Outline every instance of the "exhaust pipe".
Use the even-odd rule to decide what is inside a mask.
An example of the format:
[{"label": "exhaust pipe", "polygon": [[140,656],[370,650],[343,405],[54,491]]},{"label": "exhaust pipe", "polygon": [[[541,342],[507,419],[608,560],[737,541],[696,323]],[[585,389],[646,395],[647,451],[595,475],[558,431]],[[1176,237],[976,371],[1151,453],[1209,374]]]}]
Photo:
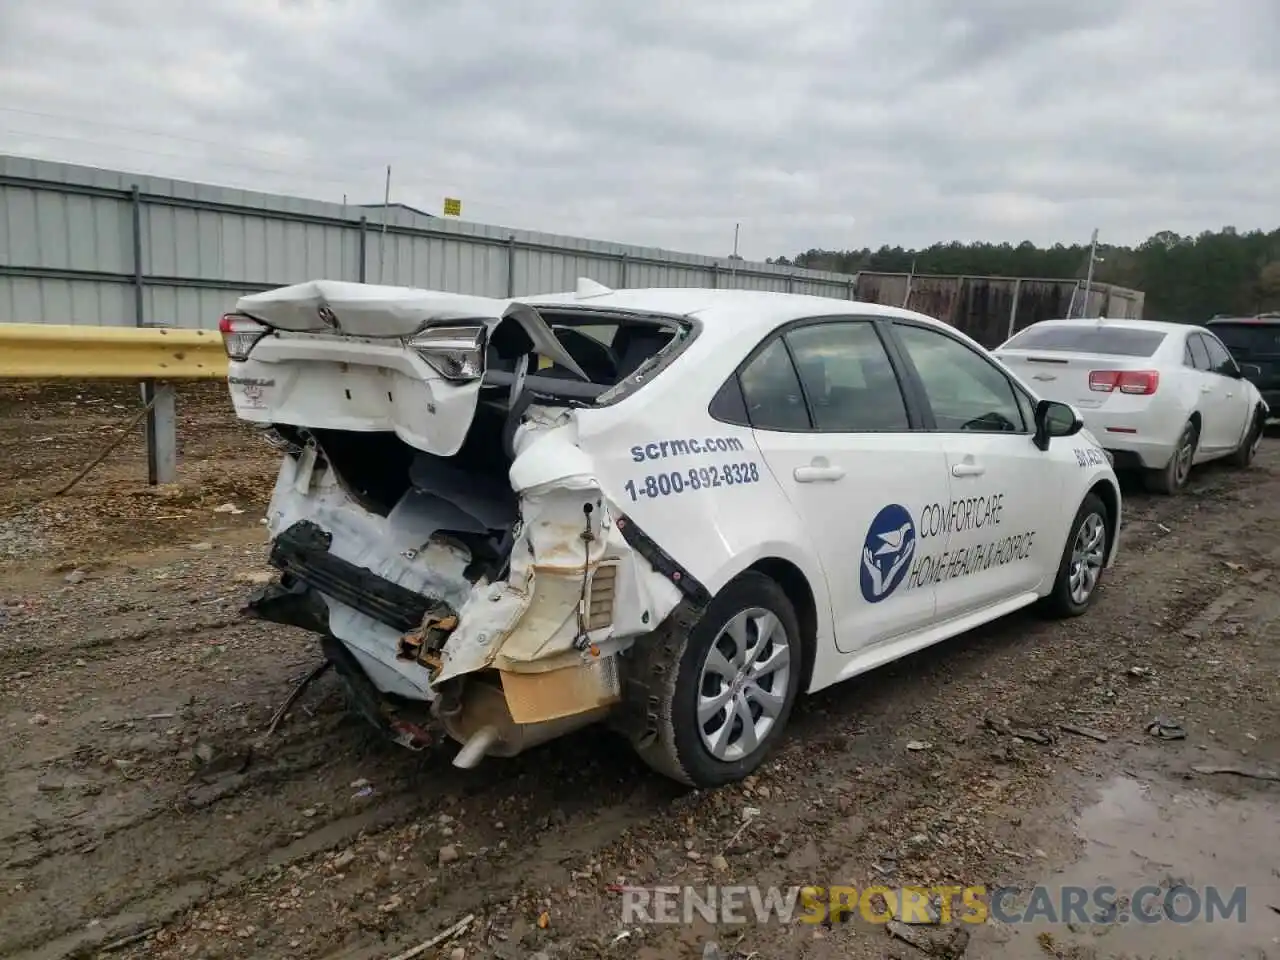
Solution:
[{"label": "exhaust pipe", "polygon": [[475,767],[498,739],[498,729],[492,725],[484,727],[472,735],[464,744],[453,760],[453,766],[464,769],[471,769]]}]

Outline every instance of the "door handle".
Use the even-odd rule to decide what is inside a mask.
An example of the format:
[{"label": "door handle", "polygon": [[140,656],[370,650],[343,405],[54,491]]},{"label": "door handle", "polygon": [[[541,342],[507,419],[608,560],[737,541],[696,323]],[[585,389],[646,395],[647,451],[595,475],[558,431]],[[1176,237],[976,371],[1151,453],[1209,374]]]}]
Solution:
[{"label": "door handle", "polygon": [[985,473],[985,467],[979,464],[968,462],[963,462],[952,465],[952,476],[959,478],[980,476]]},{"label": "door handle", "polygon": [[837,466],[833,466],[823,457],[815,457],[811,464],[794,468],[793,473],[794,478],[798,483],[831,482],[837,481],[844,477],[845,473],[844,469]]},{"label": "door handle", "polygon": [[1210,394],[1213,392],[1213,388],[1209,386],[1205,386],[1201,388],[1201,394]]}]

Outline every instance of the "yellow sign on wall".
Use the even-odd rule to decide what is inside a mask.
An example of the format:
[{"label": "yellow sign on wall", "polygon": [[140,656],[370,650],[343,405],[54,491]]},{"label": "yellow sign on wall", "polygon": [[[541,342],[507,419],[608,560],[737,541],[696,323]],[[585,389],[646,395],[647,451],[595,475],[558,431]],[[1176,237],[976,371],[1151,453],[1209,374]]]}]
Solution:
[{"label": "yellow sign on wall", "polygon": [[446,216],[460,216],[461,212],[461,199],[445,197],[443,203],[443,214]]}]

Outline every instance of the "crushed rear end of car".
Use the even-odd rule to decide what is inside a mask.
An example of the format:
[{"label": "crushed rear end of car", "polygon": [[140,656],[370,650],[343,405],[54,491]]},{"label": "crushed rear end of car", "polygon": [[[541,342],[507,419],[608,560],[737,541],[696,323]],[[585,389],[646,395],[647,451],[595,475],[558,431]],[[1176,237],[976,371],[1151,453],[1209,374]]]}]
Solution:
[{"label": "crushed rear end of car", "polygon": [[469,767],[485,755],[507,756],[610,715],[623,699],[617,656],[671,613],[682,595],[662,566],[662,551],[635,528],[600,484],[590,454],[579,443],[576,410],[622,401],[673,359],[698,329],[688,320],[593,309],[589,302],[537,309],[523,302],[316,280],[242,299],[221,324],[230,362],[229,385],[238,416],[258,425],[283,455],[267,516],[271,562],[281,577],[252,596],[246,610],[256,617],[314,632],[343,678],[358,711],[400,743],[416,749],[431,741],[438,726],[463,746],[454,763]]}]

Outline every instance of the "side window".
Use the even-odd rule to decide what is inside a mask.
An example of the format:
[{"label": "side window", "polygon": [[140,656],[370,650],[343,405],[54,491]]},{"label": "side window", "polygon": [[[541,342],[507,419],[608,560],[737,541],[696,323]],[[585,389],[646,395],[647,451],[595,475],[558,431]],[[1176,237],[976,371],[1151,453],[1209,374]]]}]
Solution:
[{"label": "side window", "polygon": [[1236,364],[1231,354],[1217,338],[1210,335],[1200,335],[1207,348],[1212,372],[1228,376],[1234,375],[1236,370]]},{"label": "side window", "polygon": [[1210,371],[1212,366],[1207,349],[1199,333],[1194,333],[1188,336],[1188,345],[1195,368],[1202,371]]},{"label": "side window", "polygon": [[806,431],[810,429],[809,417],[796,371],[781,339],[776,337],[742,372],[740,378],[742,392],[751,426],[759,429],[785,431]]},{"label": "side window", "polygon": [[914,325],[895,323],[894,329],[918,373],[939,429],[945,431],[1024,432],[1029,430],[1011,382],[996,366],[970,347],[942,333]]},{"label": "side window", "polygon": [[901,389],[887,353],[872,323],[865,321],[826,321],[800,327],[786,334],[785,339],[794,359],[816,430],[830,432],[904,431],[910,429],[907,412]]},{"label": "side window", "polygon": [[739,378],[734,373],[722,386],[713,398],[708,411],[713,418],[725,422],[750,427],[750,421],[748,416]]}]

